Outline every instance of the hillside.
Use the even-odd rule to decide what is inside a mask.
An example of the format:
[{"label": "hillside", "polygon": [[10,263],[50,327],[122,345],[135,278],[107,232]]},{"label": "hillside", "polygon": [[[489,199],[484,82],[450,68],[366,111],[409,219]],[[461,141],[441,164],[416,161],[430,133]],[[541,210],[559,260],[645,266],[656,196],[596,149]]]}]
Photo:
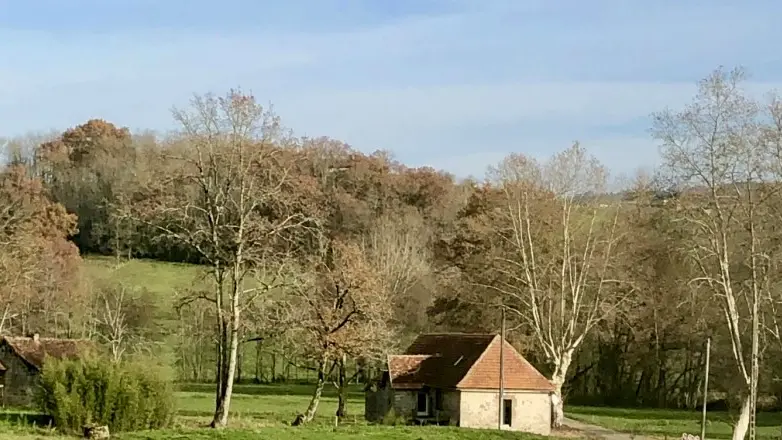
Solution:
[{"label": "hillside", "polygon": [[[132,305],[127,309],[132,317],[129,329],[130,333],[143,335],[145,341],[138,345],[160,357],[169,358],[175,365],[179,381],[199,382],[213,378],[213,342],[209,333],[204,330],[202,318],[211,311],[211,304],[202,304],[196,307],[200,312],[188,318],[180,318],[175,311],[175,300],[189,290],[207,289],[209,281],[205,267],[191,264],[165,262],[145,259],[123,260],[118,263],[114,257],[87,255],[83,257],[86,281],[94,288],[108,288],[121,286],[133,293],[124,299]],[[288,381],[308,381],[314,379],[314,372],[306,366],[307,362],[296,358],[294,354],[269,342],[257,341],[245,341],[240,348],[238,379],[264,382],[282,379]]]},{"label": "hillside", "polygon": [[116,283],[136,288],[143,288],[159,296],[161,300],[173,298],[176,292],[195,287],[204,282],[205,271],[203,267],[197,265],[181,263],[174,263],[140,259],[134,260],[122,260],[119,264],[114,257],[88,255],[83,257],[86,277],[91,281]]}]

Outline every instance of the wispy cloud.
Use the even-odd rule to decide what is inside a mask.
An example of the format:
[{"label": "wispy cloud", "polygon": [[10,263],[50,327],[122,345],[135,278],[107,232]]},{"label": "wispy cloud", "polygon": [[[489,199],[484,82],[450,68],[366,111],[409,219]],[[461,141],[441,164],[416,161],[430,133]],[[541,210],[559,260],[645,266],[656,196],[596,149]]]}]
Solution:
[{"label": "wispy cloud", "polygon": [[743,4],[726,0],[679,2],[668,0],[649,2],[614,0],[585,1],[439,0],[299,0],[277,3],[237,0],[216,3],[204,1],[96,0],[31,0],[27,2],[0,2],[0,56],[6,62],[0,63],[0,134],[16,134],[35,129],[63,128],[96,116],[132,127],[171,128],[170,106],[185,104],[192,92],[223,91],[238,85],[252,91],[261,101],[272,101],[284,120],[300,134],[337,136],[363,150],[389,149],[405,162],[443,167],[460,174],[481,174],[486,165],[513,151],[545,156],[579,139],[616,171],[628,171],[656,160],[656,147],[646,134],[649,112],[683,104],[693,95],[695,81],[717,66],[743,64],[753,72],[760,90],[782,83],[782,56],[777,56],[773,18],[782,12],[782,4],[761,0]]}]

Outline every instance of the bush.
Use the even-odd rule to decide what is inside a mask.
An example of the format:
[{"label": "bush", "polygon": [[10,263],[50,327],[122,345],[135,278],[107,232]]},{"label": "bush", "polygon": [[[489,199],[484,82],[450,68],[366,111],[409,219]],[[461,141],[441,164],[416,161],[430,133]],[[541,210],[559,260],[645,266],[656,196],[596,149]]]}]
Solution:
[{"label": "bush", "polygon": [[98,358],[89,358],[79,361],[47,360],[42,373],[37,401],[40,411],[51,416],[58,429],[71,432],[81,432],[83,426],[89,424],[108,425],[112,433],[117,432],[163,428],[170,424],[175,410],[173,389],[170,382],[162,377],[156,369],[139,363],[131,364],[117,364]]},{"label": "bush", "polygon": [[382,425],[393,426],[407,425],[407,419],[403,416],[398,414],[392,406],[384,416],[381,422]]}]

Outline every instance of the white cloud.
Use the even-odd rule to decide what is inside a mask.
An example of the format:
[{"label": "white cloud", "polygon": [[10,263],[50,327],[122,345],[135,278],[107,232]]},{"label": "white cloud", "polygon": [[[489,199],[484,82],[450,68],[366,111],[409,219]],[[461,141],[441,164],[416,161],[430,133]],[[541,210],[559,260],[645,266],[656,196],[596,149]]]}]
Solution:
[{"label": "white cloud", "polygon": [[[365,150],[391,149],[407,161],[447,168],[459,175],[477,174],[512,150],[538,155],[565,148],[576,138],[614,169],[629,170],[656,160],[656,147],[639,126],[650,113],[668,106],[680,107],[690,100],[695,91],[693,71],[703,76],[719,62],[729,65],[743,61],[744,53],[759,66],[777,59],[774,51],[763,51],[756,42],[768,40],[768,26],[761,13],[724,4],[700,9],[691,5],[645,6],[637,11],[616,0],[602,0],[598,5],[567,1],[555,9],[552,2],[496,0],[482,3],[446,0],[463,7],[457,12],[425,17],[416,16],[373,27],[358,27],[337,32],[274,32],[234,28],[208,34],[190,29],[128,29],[97,35],[81,33],[55,35],[50,33],[0,30],[0,40],[20,42],[0,47],[0,58],[13,61],[0,65],[0,134],[16,134],[35,129],[63,128],[96,116],[134,127],[168,128],[170,121],[169,107],[184,104],[192,92],[224,91],[239,84],[262,100],[272,100],[285,122],[299,133],[337,137]],[[782,83],[750,83],[752,93],[781,87]],[[691,18],[697,11],[701,20],[694,24]],[[732,24],[730,33],[724,32],[726,22]]]}]

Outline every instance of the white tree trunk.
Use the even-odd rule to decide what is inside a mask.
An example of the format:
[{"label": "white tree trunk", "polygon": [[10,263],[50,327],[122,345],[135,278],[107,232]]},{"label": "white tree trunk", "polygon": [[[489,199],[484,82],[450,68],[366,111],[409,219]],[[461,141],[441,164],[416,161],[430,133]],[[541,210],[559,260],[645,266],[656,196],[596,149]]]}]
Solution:
[{"label": "white tree trunk", "polygon": [[561,428],[564,422],[564,405],[562,393],[562,388],[565,382],[570,365],[572,361],[572,351],[567,351],[560,356],[558,361],[555,366],[554,372],[552,375],[551,381],[554,386],[552,401],[552,412],[551,423],[553,428]]},{"label": "white tree trunk", "polygon": [[238,294],[234,293],[232,300],[231,311],[231,323],[229,333],[229,347],[227,371],[222,379],[225,381],[223,395],[218,404],[212,424],[212,427],[223,427],[227,426],[233,387],[237,365],[239,339],[240,315]]},{"label": "white tree trunk", "polygon": [[733,431],[732,440],[744,440],[749,427],[750,417],[750,398],[748,395],[743,402],[739,418],[735,426]]}]

